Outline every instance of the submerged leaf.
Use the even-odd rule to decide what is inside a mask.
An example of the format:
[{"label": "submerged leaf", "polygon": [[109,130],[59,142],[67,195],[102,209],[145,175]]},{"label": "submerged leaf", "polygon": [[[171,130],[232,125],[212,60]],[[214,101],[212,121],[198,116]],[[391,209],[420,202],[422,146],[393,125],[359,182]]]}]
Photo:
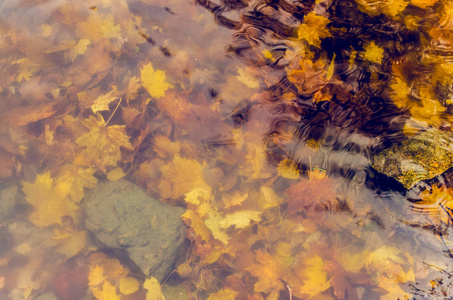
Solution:
[{"label": "submerged leaf", "polygon": [[164,96],[166,90],[172,87],[166,80],[166,76],[164,71],[158,70],[155,71],[151,63],[147,63],[149,64],[144,65],[141,71],[141,76],[142,84],[147,90],[152,97],[159,98]]},{"label": "submerged leaf", "polygon": [[308,44],[320,48],[321,44],[321,38],[331,37],[332,36],[329,31],[326,27],[331,21],[325,17],[317,15],[315,12],[311,12],[304,17],[304,23],[299,26],[298,33],[298,37],[302,40],[306,40]]}]

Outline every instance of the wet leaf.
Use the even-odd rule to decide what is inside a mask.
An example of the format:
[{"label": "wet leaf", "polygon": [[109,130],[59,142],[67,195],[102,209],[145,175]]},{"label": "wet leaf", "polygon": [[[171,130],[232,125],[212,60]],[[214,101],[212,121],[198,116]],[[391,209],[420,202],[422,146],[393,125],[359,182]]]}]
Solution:
[{"label": "wet leaf", "polygon": [[78,206],[67,198],[68,193],[67,182],[59,182],[58,184],[54,184],[49,172],[38,175],[34,183],[23,182],[23,186],[22,190],[26,196],[26,200],[34,207],[34,211],[29,216],[29,220],[37,226],[42,227],[58,224],[62,225],[62,217],[66,216],[70,216],[76,223],[78,219]]},{"label": "wet leaf", "polygon": [[380,47],[375,44],[373,40],[371,43],[364,46],[365,53],[364,51],[363,55],[364,59],[369,61],[373,63],[381,64],[384,54],[384,49]]},{"label": "wet leaf", "polygon": [[305,274],[307,279],[303,281],[303,286],[300,287],[299,292],[302,294],[306,294],[313,297],[326,290],[331,287],[330,280],[327,279],[327,275],[324,269],[324,263],[321,257],[316,255],[307,259],[305,265]]},{"label": "wet leaf", "polygon": [[103,267],[99,265],[95,265],[90,268],[90,271],[88,277],[89,282],[88,285],[91,286],[97,286],[101,284],[106,278],[106,276],[104,276],[104,269]]},{"label": "wet leaf", "polygon": [[146,295],[146,300],[165,300],[165,298],[163,294],[162,295],[161,287],[158,281],[153,277],[148,278],[150,279],[146,279],[142,287],[148,291]]},{"label": "wet leaf", "polygon": [[202,165],[195,160],[183,158],[176,154],[172,161],[161,167],[162,177],[161,183],[159,185],[159,189],[161,192],[163,197],[178,199],[195,188],[210,189],[209,185],[203,179]]},{"label": "wet leaf", "polygon": [[302,179],[298,182],[293,184],[284,192],[289,196],[287,201],[288,205],[288,212],[291,214],[295,214],[304,211],[308,213],[313,213],[320,212],[334,208],[338,205],[335,190],[335,181],[327,177],[316,178],[318,177],[313,177],[308,180]]},{"label": "wet leaf", "polygon": [[309,12],[304,18],[304,23],[299,26],[298,33],[298,37],[299,39],[307,41],[308,44],[320,48],[321,44],[321,39],[332,36],[329,31],[326,27],[331,21],[323,16],[318,15],[314,12]]},{"label": "wet leaf", "polygon": [[256,263],[253,263],[253,265],[246,269],[250,272],[252,276],[256,277],[258,281],[254,286],[254,290],[257,292],[261,292],[268,293],[273,291],[277,292],[285,288],[281,280],[281,279],[285,271],[284,267],[279,261],[275,259],[267,252],[261,250],[256,252]]},{"label": "wet leaf", "polygon": [[164,96],[166,90],[172,87],[166,80],[166,76],[164,71],[158,70],[155,71],[151,63],[147,63],[149,64],[144,65],[141,71],[141,78],[142,84],[146,89],[152,97],[157,98]]},{"label": "wet leaf", "polygon": [[233,226],[237,229],[241,229],[251,225],[251,222],[259,222],[261,219],[260,215],[262,215],[260,211],[243,210],[232,214],[226,215],[219,223],[220,228],[228,229],[229,227]]},{"label": "wet leaf", "polygon": [[122,294],[127,295],[131,294],[135,292],[139,289],[140,285],[140,282],[136,279],[132,277],[125,277],[119,279],[119,290]]},{"label": "wet leaf", "polygon": [[125,125],[115,125],[107,126],[102,116],[98,113],[97,117],[91,116],[87,119],[83,120],[82,123],[89,131],[81,135],[76,141],[78,145],[84,148],[83,154],[86,159],[86,163],[95,163],[104,173],[107,166],[116,166],[118,161],[121,159],[121,147],[131,150],[133,149],[125,129]]},{"label": "wet leaf", "polygon": [[215,293],[210,294],[208,298],[208,300],[233,300],[238,299],[235,297],[239,294],[235,291],[227,288],[228,289],[222,289]]},{"label": "wet leaf", "polygon": [[21,126],[47,118],[53,115],[56,111],[54,108],[54,103],[44,103],[44,104],[28,106],[20,107],[12,110],[8,112],[6,119],[9,122],[10,126]]},{"label": "wet leaf", "polygon": [[108,281],[104,281],[104,282],[101,289],[97,287],[91,288],[92,292],[96,299],[101,300],[120,300],[121,296],[116,293],[116,289],[114,285],[110,284]]},{"label": "wet leaf", "polygon": [[93,105],[91,105],[91,108],[94,113],[98,113],[96,112],[101,111],[109,110],[109,104],[114,101],[118,99],[118,97],[112,95],[115,91],[115,89],[108,93],[100,96],[95,100],[94,101]]},{"label": "wet leaf", "polygon": [[86,244],[86,232],[82,230],[83,231],[77,231],[70,229],[63,230],[55,230],[55,235],[52,239],[52,241],[48,246],[56,245],[56,251],[66,256],[66,259],[76,256],[81,250],[85,248]]}]

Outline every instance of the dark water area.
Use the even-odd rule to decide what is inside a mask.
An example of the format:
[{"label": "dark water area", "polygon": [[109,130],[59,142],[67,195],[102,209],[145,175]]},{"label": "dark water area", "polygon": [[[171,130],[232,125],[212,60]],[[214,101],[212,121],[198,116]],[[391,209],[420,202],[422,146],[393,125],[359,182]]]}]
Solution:
[{"label": "dark water area", "polygon": [[453,5],[448,1],[423,0],[401,1],[237,1],[181,0],[3,1],[0,5],[0,273],[0,299],[250,299],[452,299],[453,147],[452,119],[453,71]]}]

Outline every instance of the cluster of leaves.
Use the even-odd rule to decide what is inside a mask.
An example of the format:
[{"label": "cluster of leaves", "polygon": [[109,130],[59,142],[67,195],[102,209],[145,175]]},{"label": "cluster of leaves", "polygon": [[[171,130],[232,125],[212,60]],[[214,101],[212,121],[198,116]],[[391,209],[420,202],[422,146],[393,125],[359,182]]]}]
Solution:
[{"label": "cluster of leaves", "polygon": [[[45,239],[43,252],[56,251],[62,255],[61,263],[94,250],[82,225],[79,207],[86,189],[94,188],[100,180],[115,180],[126,176],[166,203],[185,206],[187,210],[181,217],[188,227],[187,236],[192,243],[186,261],[178,265],[175,274],[188,297],[198,299],[238,299],[321,298],[358,299],[368,295],[380,295],[386,300],[411,295],[401,284],[429,278],[430,272],[408,252],[388,244],[390,240],[368,216],[372,210],[371,205],[358,205],[349,199],[339,200],[338,182],[321,171],[310,168],[304,175],[297,163],[285,154],[276,167],[269,163],[263,139],[272,129],[269,101],[275,95],[261,88],[273,88],[284,76],[292,87],[280,95],[281,101],[291,105],[297,94],[311,94],[315,103],[345,100],[353,88],[341,82],[336,70],[338,54],[321,51],[322,43],[336,34],[329,26],[330,20],[311,9],[294,29],[294,37],[282,37],[292,50],[284,52],[256,47],[257,60],[247,66],[231,64],[216,47],[224,48],[214,23],[206,12],[202,13],[189,3],[175,1],[171,9],[162,8],[159,1],[118,1],[90,2],[69,2],[53,7],[39,5],[28,21],[16,13],[11,13],[1,25],[0,62],[3,80],[0,84],[2,118],[0,122],[0,179],[6,182],[20,178],[28,208],[27,219],[43,231],[53,230]],[[452,84],[443,75],[452,68],[441,55],[433,54],[428,57],[433,74],[428,83],[419,86],[407,73],[411,60],[392,67],[394,83],[387,88],[398,108],[408,107],[413,117],[437,125],[444,110],[435,98],[434,86]],[[137,299],[138,295],[147,299],[163,299],[156,279],[136,277],[117,260],[100,254],[89,256],[88,284],[90,293],[97,299]],[[32,240],[15,246],[10,256],[0,260],[0,291],[13,298],[28,299],[48,288],[57,268],[31,250]],[[410,17],[403,12],[408,2],[384,2],[377,7],[372,2],[356,1],[360,10],[374,16],[383,11],[389,18],[405,21],[412,31],[418,28],[419,15]],[[389,54],[381,41],[366,41],[362,50],[353,50],[349,57],[351,68],[357,59],[367,62],[370,71],[383,63]],[[179,29],[195,24],[207,34],[201,38],[215,45],[208,51],[195,39],[187,39]],[[447,23],[439,17],[429,35],[449,43]],[[270,140],[281,147],[292,142],[294,132],[288,125]],[[412,1],[411,5],[448,12],[449,5]],[[16,255],[29,256],[29,263],[17,268],[13,259]],[[286,68],[256,68],[282,62],[287,61]],[[157,10],[162,17],[158,22],[145,14]],[[40,267],[50,278],[36,279]],[[300,119],[296,114],[289,113],[284,117],[295,122]],[[12,12],[19,4],[3,7],[4,12]],[[20,276],[10,278],[6,275],[11,269]],[[216,67],[225,64],[222,77]],[[194,53],[203,53],[198,60],[193,59]],[[171,16],[180,13],[177,23]],[[429,115],[421,114],[431,107]]]}]

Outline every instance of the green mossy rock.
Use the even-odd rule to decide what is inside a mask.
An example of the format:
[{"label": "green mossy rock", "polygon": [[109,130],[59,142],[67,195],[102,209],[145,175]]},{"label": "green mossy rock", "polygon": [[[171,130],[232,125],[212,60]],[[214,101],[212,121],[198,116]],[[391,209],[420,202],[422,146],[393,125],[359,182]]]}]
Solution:
[{"label": "green mossy rock", "polygon": [[418,181],[430,179],[441,174],[453,166],[453,133],[433,128],[432,128],[406,140],[399,144],[393,146],[382,151],[372,159],[372,165],[377,171],[395,179],[399,181],[405,188],[410,189]]},{"label": "green mossy rock", "polygon": [[124,250],[128,253],[129,257],[141,270],[144,274],[153,276],[162,281],[171,270],[184,242],[186,228],[180,217],[184,212],[183,208],[166,205],[151,197],[136,185],[126,180],[117,180],[119,181],[101,183],[87,195],[84,204],[85,217],[85,227],[93,233],[97,241],[101,246],[115,249]]}]

